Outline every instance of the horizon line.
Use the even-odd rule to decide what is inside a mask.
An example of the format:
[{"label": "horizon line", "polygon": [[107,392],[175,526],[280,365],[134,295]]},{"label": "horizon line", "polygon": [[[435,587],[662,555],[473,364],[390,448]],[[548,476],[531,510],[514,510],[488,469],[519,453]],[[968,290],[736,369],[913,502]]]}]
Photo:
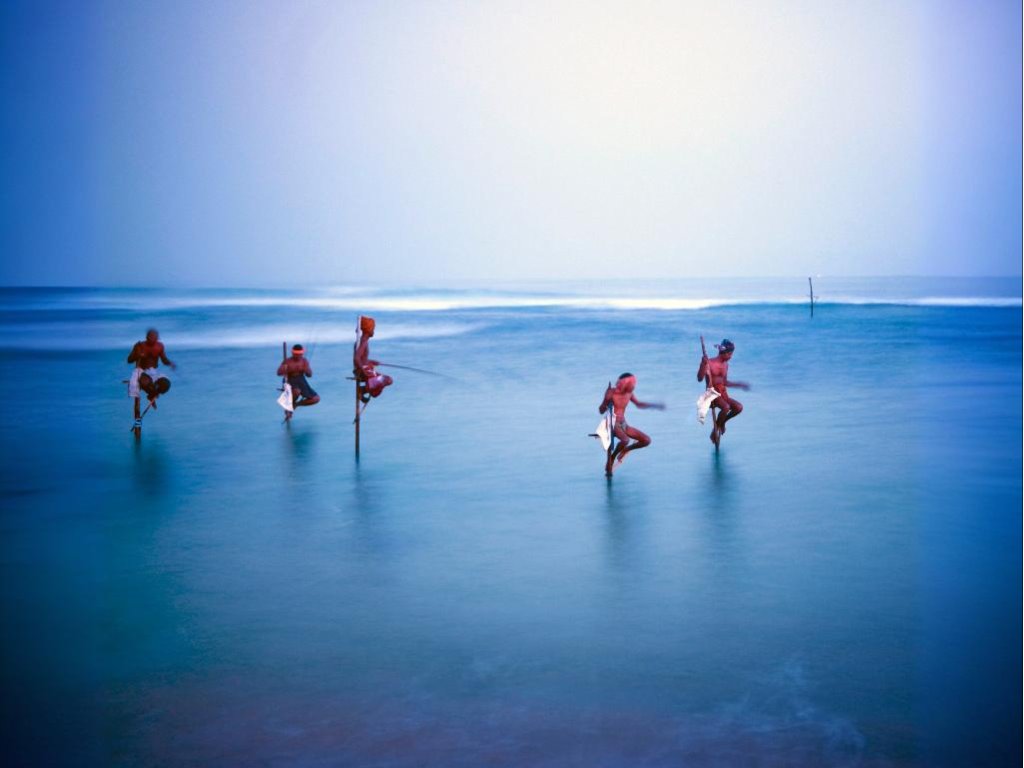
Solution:
[{"label": "horizon line", "polygon": [[[125,283],[55,284],[26,283],[22,284],[0,284],[0,290],[235,290],[286,290],[349,287],[393,287],[431,289],[445,288],[455,285],[483,288],[489,285],[556,284],[575,284],[601,282],[605,278],[497,278],[493,279],[453,278],[435,282],[416,280],[356,280],[345,282],[259,284],[168,283],[160,284]],[[917,274],[871,275],[827,274],[793,275],[655,277],[624,277],[615,279],[617,283],[630,283],[708,281],[798,280],[806,282],[808,278],[826,280],[895,280],[918,279],[953,280],[1020,280],[1024,290],[1024,273],[1011,274],[961,275],[927,275]]]}]

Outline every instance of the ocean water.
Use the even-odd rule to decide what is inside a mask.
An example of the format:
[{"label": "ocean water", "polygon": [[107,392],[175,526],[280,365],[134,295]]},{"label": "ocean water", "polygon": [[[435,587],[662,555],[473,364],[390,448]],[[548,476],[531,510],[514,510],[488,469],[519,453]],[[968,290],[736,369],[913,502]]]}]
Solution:
[{"label": "ocean water", "polygon": [[[3,411],[0,535],[4,752],[9,765],[683,766],[983,766],[1015,763],[1021,743],[1022,290],[1019,280],[819,280],[813,320],[800,281],[549,284],[444,289],[340,287],[304,291],[49,289],[0,289],[0,362]],[[717,456],[695,417],[700,336],[737,343],[731,374],[753,385]],[[627,369],[638,376],[638,397],[667,402],[668,411],[630,411],[630,421],[654,438],[607,482],[593,430],[604,385]],[[151,324],[159,328],[178,369],[138,443],[132,439],[125,355]],[[447,374],[440,377],[393,369],[396,384],[363,414],[361,459],[353,457],[353,385],[347,380],[356,315],[377,317],[374,358]],[[276,401],[281,341],[306,343],[322,402],[283,426]]]}]

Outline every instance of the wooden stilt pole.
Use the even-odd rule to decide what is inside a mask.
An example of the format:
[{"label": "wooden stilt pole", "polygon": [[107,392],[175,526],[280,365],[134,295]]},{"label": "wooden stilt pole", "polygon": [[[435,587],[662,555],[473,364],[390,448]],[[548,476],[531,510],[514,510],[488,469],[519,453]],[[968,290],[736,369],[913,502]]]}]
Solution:
[{"label": "wooden stilt pole", "polygon": [[358,462],[360,454],[360,422],[361,412],[360,385],[359,373],[355,368],[355,355],[359,345],[360,317],[357,317],[356,328],[356,339],[353,349],[353,375],[355,391],[354,444],[355,457]]},{"label": "wooden stilt pole", "polygon": [[[282,364],[288,360],[287,345],[287,341],[282,341]],[[285,414],[282,423],[288,425],[290,428],[290,421],[294,411],[290,412],[285,409]],[[280,390],[283,394],[285,392],[285,388],[288,380],[287,375],[283,375]],[[294,410],[294,397],[292,403]]]},{"label": "wooden stilt pole", "polygon": [[813,319],[814,313],[814,309],[815,297],[814,295],[812,278],[808,277],[809,286],[810,308],[810,315]]},{"label": "wooden stilt pole", "polygon": [[[710,409],[712,420],[713,429],[717,429],[717,408],[713,404]],[[700,341],[702,349],[702,355],[706,360],[708,357],[705,342],[703,336],[700,336]],[[710,371],[708,370],[705,379],[706,387],[710,389],[712,387],[711,382]],[[720,434],[719,436],[719,441],[714,443],[715,449],[715,453],[718,454],[720,445]]]},{"label": "wooden stilt pole", "polygon": [[[614,430],[615,423],[614,418],[614,407],[610,405],[606,416],[606,420],[608,424],[610,438],[609,447],[607,451],[607,458],[609,461],[615,449],[615,440],[616,438]],[[611,384],[609,380],[608,385],[608,389],[611,390]]]},{"label": "wooden stilt pole", "polygon": [[136,440],[141,439],[141,424],[140,401],[140,397],[136,396],[134,399],[133,408],[134,423],[133,430]]},{"label": "wooden stilt pole", "polygon": [[[713,421],[717,429],[718,410],[715,406],[711,406],[711,413]],[[721,434],[719,434],[719,440],[714,444],[716,456],[720,450],[720,446]]]}]

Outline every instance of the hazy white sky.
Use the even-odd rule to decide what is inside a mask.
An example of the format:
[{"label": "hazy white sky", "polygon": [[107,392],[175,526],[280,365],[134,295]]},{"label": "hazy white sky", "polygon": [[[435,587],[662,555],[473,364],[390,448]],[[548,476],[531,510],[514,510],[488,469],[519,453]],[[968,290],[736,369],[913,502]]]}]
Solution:
[{"label": "hazy white sky", "polygon": [[139,2],[6,5],[0,12],[5,168],[0,189],[3,284],[275,284],[637,276],[644,277],[816,274],[1021,274],[1021,8],[1015,2],[487,2]]}]

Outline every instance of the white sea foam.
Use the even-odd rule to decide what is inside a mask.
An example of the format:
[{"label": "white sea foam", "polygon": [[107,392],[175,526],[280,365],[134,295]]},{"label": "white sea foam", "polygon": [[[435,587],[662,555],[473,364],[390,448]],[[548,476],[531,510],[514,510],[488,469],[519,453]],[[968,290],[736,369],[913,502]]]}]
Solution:
[{"label": "white sea foam", "polygon": [[[303,343],[308,346],[355,342],[354,327],[297,322],[249,327],[214,327],[180,333],[169,327],[163,336],[170,350],[193,349],[275,347],[283,341]],[[139,335],[137,324],[107,322],[80,324],[54,322],[0,326],[0,349],[45,350],[79,350],[96,351],[122,348],[127,352]],[[442,338],[474,332],[485,326],[478,324],[445,323],[424,325],[412,323],[390,323],[380,329],[374,338],[384,341]]]},{"label": "white sea foam", "polygon": [[908,300],[908,304],[915,306],[958,307],[1022,307],[1022,297],[926,297],[920,299]]},{"label": "white sea foam", "polygon": [[[347,291],[342,295],[251,294],[247,295],[122,295],[73,296],[37,301],[5,301],[0,308],[7,310],[122,310],[154,312],[196,309],[237,308],[293,309],[351,313],[392,312],[427,313],[482,310],[548,309],[682,311],[734,306],[807,305],[808,297],[793,295],[755,296],[597,295],[530,293],[489,294],[424,292],[419,294],[358,293]],[[935,307],[1021,307],[1021,296],[921,296],[891,295],[871,296],[826,294],[817,298],[817,305],[906,306]]]},{"label": "white sea foam", "polygon": [[[870,306],[887,307],[885,306],[952,308],[962,307],[993,308],[1009,308],[1022,306],[1022,299],[1018,297],[966,297],[944,296],[920,297],[868,297],[844,296],[842,297],[816,297],[814,306]],[[759,304],[790,303],[807,305],[808,301],[806,297],[799,301],[775,302],[753,302]]]},{"label": "white sea foam", "polygon": [[[320,344],[353,343],[355,339],[354,327],[350,328],[333,325],[327,328],[300,323],[263,326],[243,331],[232,329],[221,334],[214,331],[199,333],[175,334],[173,343],[176,348],[190,349],[259,347],[279,344],[282,340],[300,342],[307,345]],[[421,325],[400,323],[382,326],[373,338],[379,341],[444,338],[468,333],[478,330],[481,326],[469,324],[451,324]]]}]

